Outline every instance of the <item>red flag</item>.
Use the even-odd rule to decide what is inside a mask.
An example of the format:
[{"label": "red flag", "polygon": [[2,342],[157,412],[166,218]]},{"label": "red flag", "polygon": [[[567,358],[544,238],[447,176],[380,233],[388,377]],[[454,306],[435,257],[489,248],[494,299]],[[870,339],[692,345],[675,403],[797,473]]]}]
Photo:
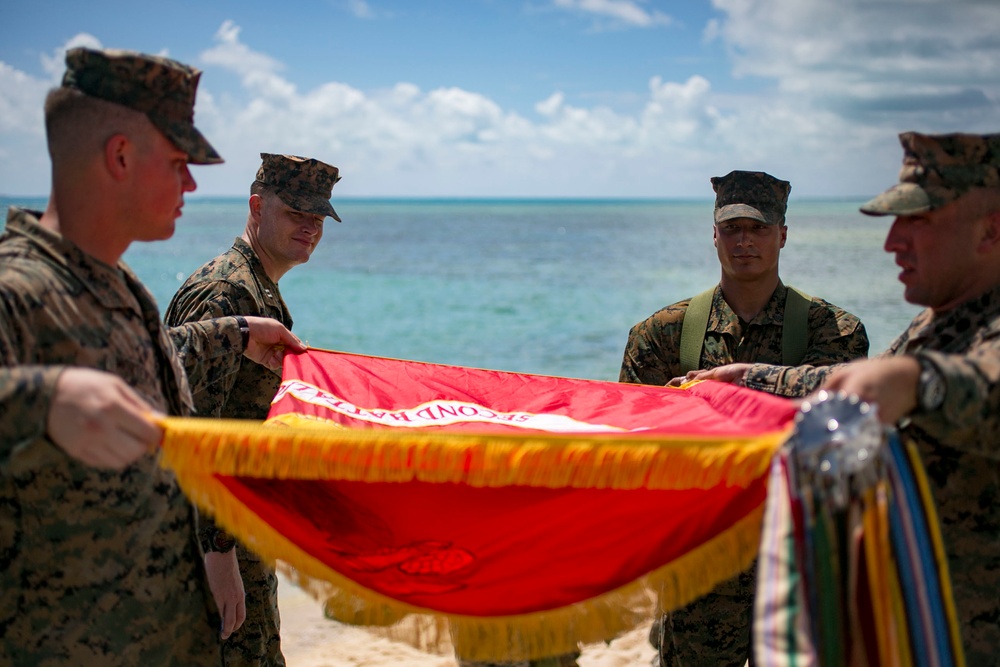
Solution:
[{"label": "red flag", "polygon": [[401,624],[416,644],[434,643],[427,628],[451,638],[459,654],[470,659],[523,659],[570,651],[579,643],[610,638],[660,611],[683,605],[749,565],[756,551],[769,460],[789,431],[795,407],[786,400],[715,382],[677,389],[520,374],[310,350],[285,359],[284,378],[266,426],[199,420],[168,420],[165,458],[190,496],[263,557],[285,561],[322,591],[330,614],[344,621],[390,626],[406,616],[419,622]]}]

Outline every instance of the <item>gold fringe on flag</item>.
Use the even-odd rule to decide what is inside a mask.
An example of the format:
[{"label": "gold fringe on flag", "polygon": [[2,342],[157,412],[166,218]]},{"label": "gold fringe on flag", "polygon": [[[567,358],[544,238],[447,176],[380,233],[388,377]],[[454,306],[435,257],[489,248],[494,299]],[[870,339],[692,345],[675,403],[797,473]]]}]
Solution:
[{"label": "gold fringe on flag", "polygon": [[375,632],[431,652],[446,654],[453,651],[463,659],[517,661],[573,652],[582,644],[610,640],[667,611],[683,606],[750,566],[757,554],[763,507],[758,507],[725,531],[673,561],[620,588],[567,607],[517,616],[479,617],[446,614],[409,605],[367,589],[309,555],[233,497],[215,475],[286,479],[385,482],[456,482],[481,487],[520,485],[553,488],[657,489],[662,490],[708,489],[720,484],[745,487],[765,476],[772,456],[788,436],[788,431],[753,437],[627,437],[522,433],[516,435],[349,429],[286,416],[268,423],[167,417],[160,422],[165,431],[160,464],[173,470],[189,499],[269,563],[283,562],[280,568],[323,603],[327,616],[342,622],[368,626]]},{"label": "gold fringe on flag", "polygon": [[267,422],[166,417],[159,422],[164,429],[163,465],[176,471],[189,469],[204,473],[267,478],[391,482],[465,483],[479,488],[518,485],[552,488],[590,488],[674,490],[711,488],[721,483],[743,487],[764,476],[773,454],[787,437],[791,429],[754,436],[647,436],[631,434],[625,439],[609,435],[530,433],[471,433],[351,429],[313,418],[284,416]]}]

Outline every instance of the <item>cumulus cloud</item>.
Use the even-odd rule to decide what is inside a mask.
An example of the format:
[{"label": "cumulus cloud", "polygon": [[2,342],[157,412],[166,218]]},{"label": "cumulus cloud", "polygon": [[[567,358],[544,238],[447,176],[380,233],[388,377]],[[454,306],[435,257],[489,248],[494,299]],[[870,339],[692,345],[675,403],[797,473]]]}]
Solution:
[{"label": "cumulus cloud", "polygon": [[65,69],[65,52],[73,48],[82,47],[94,49],[102,48],[101,41],[88,33],[78,33],[62,45],[54,49],[51,56],[42,54],[41,59],[42,68],[49,76],[53,84],[58,83]]},{"label": "cumulus cloud", "polygon": [[[705,75],[674,77],[651,70],[641,104],[627,112],[553,90],[523,113],[505,107],[485,92],[447,85],[427,90],[405,80],[383,89],[362,89],[334,80],[302,88],[292,69],[257,46],[242,42],[239,24],[225,21],[196,61],[207,71],[198,93],[196,123],[226,159],[226,165],[195,170],[202,194],[245,193],[263,150],[313,156],[340,166],[344,179],[337,192],[358,195],[495,196],[712,196],[707,178],[736,169],[761,169],[792,181],[795,195],[872,195],[893,181],[901,157],[895,134],[907,128],[928,131],[997,131],[999,42],[989,28],[1000,23],[994,3],[961,2],[962,11],[943,12],[938,4],[908,0],[888,4],[848,0],[834,8],[824,0],[711,0],[719,12],[704,29],[703,38],[728,50],[735,74],[756,80],[749,92],[733,93]],[[44,93],[62,71],[61,54],[71,43],[96,39],[80,34],[42,58],[42,76],[32,76],[0,61],[0,186],[8,193],[42,193],[48,178],[40,116]],[[646,10],[641,3],[606,0],[557,0],[567,9],[625,19],[629,9]],[[238,84],[233,90],[217,88],[227,77]]]},{"label": "cumulus cloud", "polygon": [[[647,101],[641,115],[622,114],[607,107],[587,107],[569,104],[559,90],[535,104],[536,118],[505,109],[483,93],[448,86],[426,91],[404,81],[389,89],[365,91],[334,81],[303,92],[283,77],[281,66],[240,41],[238,25],[227,22],[216,36],[216,44],[202,55],[202,60],[240,76],[246,98],[210,96],[198,108],[198,122],[230,164],[240,163],[239,170],[204,170],[204,186],[239,191],[260,150],[307,154],[338,164],[346,178],[337,188],[361,193],[419,194],[554,195],[608,194],[621,169],[640,171],[640,178],[626,178],[626,190],[617,194],[658,194],[656,172],[669,157],[680,153],[673,144],[690,143],[692,153],[719,129],[723,114],[711,104],[711,86],[702,76],[675,83],[652,77]],[[246,62],[262,62],[254,79]],[[236,175],[239,182],[228,182],[223,174]],[[626,165],[633,158],[645,167]]]},{"label": "cumulus cloud", "polygon": [[657,10],[647,11],[640,2],[632,0],[554,0],[554,6],[560,9],[570,10],[610,20],[617,25],[643,28],[669,25],[673,22],[670,16]]},{"label": "cumulus cloud", "polygon": [[776,80],[779,90],[791,96],[812,100],[818,107],[830,108],[853,120],[894,123],[902,119],[929,128],[996,129],[995,121],[1000,95],[1000,40],[995,29],[1000,23],[1000,3],[977,0],[870,2],[866,0],[846,0],[836,3],[795,0],[712,0],[714,6],[725,14],[724,20],[706,27],[706,38],[722,38],[732,54],[735,75]]}]

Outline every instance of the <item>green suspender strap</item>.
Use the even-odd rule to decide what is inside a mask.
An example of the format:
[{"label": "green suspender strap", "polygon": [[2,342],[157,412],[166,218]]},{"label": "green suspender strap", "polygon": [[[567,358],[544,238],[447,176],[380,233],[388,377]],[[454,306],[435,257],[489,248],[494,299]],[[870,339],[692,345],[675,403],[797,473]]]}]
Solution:
[{"label": "green suspender strap", "polygon": [[789,285],[786,297],[784,313],[784,322],[782,336],[782,363],[786,366],[797,366],[805,356],[808,343],[808,315],[812,300],[811,296]]},{"label": "green suspender strap", "polygon": [[679,355],[682,375],[700,368],[700,358],[714,295],[716,288],[714,287],[692,298],[686,310],[682,326]]},{"label": "green suspender strap", "polygon": [[[808,343],[808,315],[811,303],[811,296],[793,287],[788,287],[785,304],[782,337],[782,364],[790,366],[798,365],[805,355]],[[685,313],[682,328],[679,352],[682,375],[700,367],[700,359],[713,299],[716,288],[712,288],[692,298]]]}]

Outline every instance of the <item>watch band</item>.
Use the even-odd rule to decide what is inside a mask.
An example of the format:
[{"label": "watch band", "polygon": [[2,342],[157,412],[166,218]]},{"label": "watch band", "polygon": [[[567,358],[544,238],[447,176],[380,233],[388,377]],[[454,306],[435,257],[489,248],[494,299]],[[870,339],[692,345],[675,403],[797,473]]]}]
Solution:
[{"label": "watch band", "polygon": [[241,315],[236,315],[235,318],[239,327],[243,349],[245,350],[248,345],[250,337],[250,331],[248,323],[245,317]]}]

